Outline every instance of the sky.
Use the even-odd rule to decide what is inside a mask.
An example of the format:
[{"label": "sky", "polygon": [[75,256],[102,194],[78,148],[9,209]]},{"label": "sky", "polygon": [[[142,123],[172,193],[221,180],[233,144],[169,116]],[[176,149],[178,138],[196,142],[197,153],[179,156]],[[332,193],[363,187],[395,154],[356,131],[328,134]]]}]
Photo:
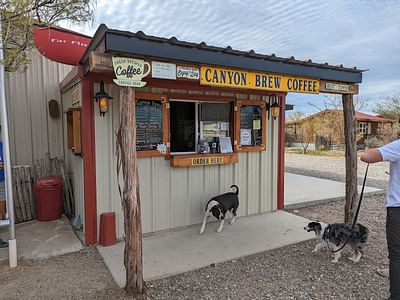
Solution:
[{"label": "sky", "polygon": [[[344,67],[355,67],[368,71],[364,72],[359,97],[368,104],[363,112],[372,113],[376,104],[384,98],[400,93],[400,0],[285,0],[252,0],[248,1],[224,0],[97,0],[94,24],[87,25],[60,24],[65,27],[93,36],[98,26],[103,23],[112,29],[126,30],[133,32],[142,31],[147,34],[167,38],[174,36],[180,40],[198,43],[205,41],[208,45],[224,47],[230,45],[233,49],[247,51],[253,49],[256,53],[267,54],[275,54],[280,57],[294,57],[301,60],[312,59],[313,62],[335,65],[343,64]],[[316,107],[323,108],[325,98],[321,95],[299,94],[288,94],[287,103],[294,104],[295,109],[310,114],[318,111]]]}]

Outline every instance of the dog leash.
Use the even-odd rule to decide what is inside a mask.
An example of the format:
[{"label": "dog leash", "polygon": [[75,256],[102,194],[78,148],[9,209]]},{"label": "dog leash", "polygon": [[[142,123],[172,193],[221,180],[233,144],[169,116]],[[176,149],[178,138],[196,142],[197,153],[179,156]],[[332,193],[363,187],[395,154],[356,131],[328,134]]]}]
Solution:
[{"label": "dog leash", "polygon": [[363,198],[364,190],[366,182],[368,170],[369,168],[369,162],[366,169],[361,192],[360,197],[357,208],[356,213],[354,216],[351,228],[349,234],[349,235],[345,243],[338,249],[334,251],[331,252],[334,253],[335,253],[343,249],[346,245],[350,239],[350,236],[352,232],[357,221],[358,215],[360,210],[362,198]]}]

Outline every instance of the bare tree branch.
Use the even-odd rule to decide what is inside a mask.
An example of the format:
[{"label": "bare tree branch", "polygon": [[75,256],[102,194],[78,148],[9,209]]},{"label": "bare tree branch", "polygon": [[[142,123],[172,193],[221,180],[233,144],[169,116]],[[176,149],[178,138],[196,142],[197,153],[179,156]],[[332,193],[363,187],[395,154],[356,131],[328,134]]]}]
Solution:
[{"label": "bare tree branch", "polygon": [[70,21],[74,23],[81,23],[93,20],[93,13],[95,6],[96,0],[0,0],[0,15],[2,23],[2,36],[4,55],[4,60],[1,62],[4,66],[7,72],[15,71],[26,66],[29,62],[26,52],[34,48],[32,33],[34,24],[55,25],[62,21]]}]

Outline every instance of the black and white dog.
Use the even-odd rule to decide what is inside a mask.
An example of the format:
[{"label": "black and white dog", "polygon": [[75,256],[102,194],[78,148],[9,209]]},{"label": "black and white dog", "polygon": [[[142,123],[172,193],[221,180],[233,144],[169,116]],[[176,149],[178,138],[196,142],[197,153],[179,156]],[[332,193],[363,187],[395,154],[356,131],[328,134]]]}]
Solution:
[{"label": "black and white dog", "polygon": [[[324,247],[328,247],[331,251],[335,251],[341,248],[348,239],[347,245],[350,245],[354,253],[349,259],[355,262],[359,261],[363,253],[362,250],[367,241],[369,232],[367,228],[357,222],[350,234],[351,224],[339,223],[331,224],[327,224],[320,222],[311,222],[304,228],[307,232],[314,231],[316,236],[322,239],[322,242],[316,245],[312,252],[316,252]],[[343,249],[342,249],[334,253],[333,263],[337,263]]]},{"label": "black and white dog", "polygon": [[235,185],[231,185],[231,188],[235,188],[237,190],[234,192],[230,192],[220,195],[214,197],[208,201],[203,222],[200,230],[200,234],[203,234],[206,224],[208,217],[212,215],[221,222],[216,232],[221,232],[223,227],[226,213],[228,210],[232,214],[232,218],[229,224],[233,224],[235,222],[236,214],[237,209],[239,205],[239,198],[238,200],[239,188]]}]

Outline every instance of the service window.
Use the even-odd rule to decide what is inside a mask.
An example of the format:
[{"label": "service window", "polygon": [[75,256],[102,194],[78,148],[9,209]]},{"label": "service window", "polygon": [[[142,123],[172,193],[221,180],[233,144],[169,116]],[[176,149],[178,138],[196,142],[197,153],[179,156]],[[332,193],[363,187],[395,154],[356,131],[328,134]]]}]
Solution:
[{"label": "service window", "polygon": [[[229,138],[232,144],[231,136],[233,131],[232,103],[213,103],[193,101],[192,102],[186,101],[170,100],[170,145],[172,154],[191,154],[200,153],[204,154],[211,153],[221,153],[221,147],[220,143],[222,138]],[[223,144],[227,143],[225,139]],[[229,148],[224,146],[224,149]]]},{"label": "service window", "polygon": [[240,151],[256,151],[265,150],[266,140],[266,107],[264,102],[260,101],[238,101],[237,117],[237,121],[238,127],[236,140],[238,141],[238,145],[237,149]]},{"label": "service window", "polygon": [[136,146],[138,157],[158,156],[167,154],[167,151],[163,152],[160,150],[167,149],[168,129],[166,125],[166,99],[160,95],[152,94],[144,94],[136,93]]}]

